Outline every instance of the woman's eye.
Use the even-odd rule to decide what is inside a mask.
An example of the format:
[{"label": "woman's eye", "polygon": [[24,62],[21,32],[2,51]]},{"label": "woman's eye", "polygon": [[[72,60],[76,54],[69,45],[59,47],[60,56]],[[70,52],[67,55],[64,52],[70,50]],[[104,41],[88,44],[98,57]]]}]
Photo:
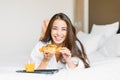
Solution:
[{"label": "woman's eye", "polygon": [[66,30],[68,29],[64,28],[61,30],[68,31]]}]

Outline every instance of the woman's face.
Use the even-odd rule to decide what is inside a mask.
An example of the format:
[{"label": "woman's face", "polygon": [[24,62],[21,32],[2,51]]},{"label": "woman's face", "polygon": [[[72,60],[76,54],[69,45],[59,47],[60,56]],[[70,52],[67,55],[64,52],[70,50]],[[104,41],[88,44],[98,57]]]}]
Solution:
[{"label": "woman's face", "polygon": [[59,44],[63,43],[66,37],[67,33],[67,25],[65,21],[58,19],[56,19],[53,23],[53,25],[51,31],[51,35],[54,43],[59,45]]}]

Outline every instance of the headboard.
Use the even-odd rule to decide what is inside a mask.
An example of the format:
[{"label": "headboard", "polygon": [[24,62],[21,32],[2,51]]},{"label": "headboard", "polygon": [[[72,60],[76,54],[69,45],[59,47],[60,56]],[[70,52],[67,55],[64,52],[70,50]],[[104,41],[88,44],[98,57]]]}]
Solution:
[{"label": "headboard", "polygon": [[[93,24],[100,24],[98,25],[103,24],[108,24],[118,21],[120,22],[120,8],[119,10],[120,4],[120,0],[90,0],[89,3],[89,31],[90,33]],[[119,31],[117,32],[120,32],[120,28]]]}]

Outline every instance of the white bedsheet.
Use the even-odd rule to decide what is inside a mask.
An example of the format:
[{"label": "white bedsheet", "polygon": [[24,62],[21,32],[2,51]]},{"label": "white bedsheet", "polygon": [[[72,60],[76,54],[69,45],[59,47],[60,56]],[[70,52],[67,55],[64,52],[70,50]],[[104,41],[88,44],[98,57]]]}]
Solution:
[{"label": "white bedsheet", "polygon": [[0,80],[120,80],[120,58],[116,58],[118,57],[114,58],[111,58],[101,61],[98,63],[97,64],[95,63],[91,66],[92,67],[84,70],[62,70],[57,73],[53,74],[54,75],[43,74],[27,73],[16,73],[16,70],[19,70],[24,68],[14,67],[0,67]]}]

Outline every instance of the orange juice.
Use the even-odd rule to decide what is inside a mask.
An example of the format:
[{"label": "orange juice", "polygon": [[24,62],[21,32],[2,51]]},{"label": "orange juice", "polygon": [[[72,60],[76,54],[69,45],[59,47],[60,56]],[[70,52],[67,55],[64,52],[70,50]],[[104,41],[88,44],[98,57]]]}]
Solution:
[{"label": "orange juice", "polygon": [[33,63],[28,63],[30,64],[25,64],[26,73],[27,72],[34,72],[34,68],[35,64]]}]

